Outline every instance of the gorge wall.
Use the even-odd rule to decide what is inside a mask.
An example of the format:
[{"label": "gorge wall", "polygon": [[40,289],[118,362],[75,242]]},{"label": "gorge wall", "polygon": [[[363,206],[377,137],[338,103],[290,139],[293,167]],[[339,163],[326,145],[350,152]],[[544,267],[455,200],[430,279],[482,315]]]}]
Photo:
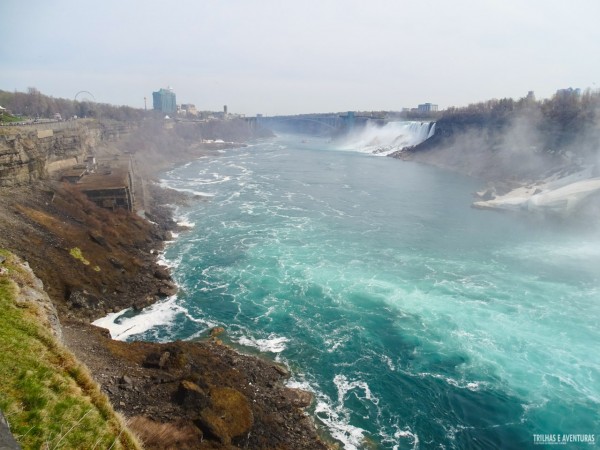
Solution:
[{"label": "gorge wall", "polygon": [[98,145],[104,141],[114,140],[129,132],[131,125],[80,120],[79,121],[52,123],[18,127],[3,127],[0,131],[0,187],[17,186],[25,185],[38,180],[43,179],[53,172],[83,162],[84,158]]}]

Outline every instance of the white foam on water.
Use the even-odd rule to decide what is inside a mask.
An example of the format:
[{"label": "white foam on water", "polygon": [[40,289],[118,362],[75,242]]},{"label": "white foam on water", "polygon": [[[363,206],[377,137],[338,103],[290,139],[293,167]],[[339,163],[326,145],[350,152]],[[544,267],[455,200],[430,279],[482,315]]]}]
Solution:
[{"label": "white foam on water", "polygon": [[308,381],[301,381],[292,378],[288,380],[285,384],[286,387],[293,389],[297,389],[313,393],[313,394],[317,393],[315,391]]},{"label": "white foam on water", "polygon": [[189,193],[195,196],[202,197],[213,197],[216,195],[213,193],[207,192],[194,190],[194,189],[178,187],[172,184],[164,184],[163,186],[176,191],[181,192]]},{"label": "white foam on water", "polygon": [[[339,375],[334,378],[334,382],[338,390],[338,397],[337,402],[328,397],[324,392],[317,388],[310,382],[304,379],[302,374],[297,374],[285,383],[286,387],[303,390],[312,393],[316,400],[315,414],[318,420],[324,424],[333,438],[341,442],[345,450],[358,450],[364,447],[365,439],[365,430],[350,424],[350,419],[351,411],[344,406],[344,398],[348,392],[355,390],[359,393],[361,391],[364,393],[362,398],[367,399],[376,404],[377,400],[371,393],[367,383],[361,381],[349,382],[345,376]],[[418,444],[418,439],[415,434],[415,438]]]},{"label": "white foam on water", "polygon": [[247,346],[256,348],[263,352],[280,353],[286,349],[286,343],[289,342],[289,339],[285,337],[274,335],[276,334],[271,334],[265,339],[257,338],[246,336],[242,336],[238,341],[239,344]]},{"label": "white foam on water", "polygon": [[339,347],[345,344],[349,341],[349,337],[347,338],[329,339],[325,339],[325,343],[327,346],[326,350],[328,351],[326,352],[332,353],[336,351]]},{"label": "white foam on water", "polygon": [[[177,206],[173,214],[173,219],[179,227],[188,228],[195,228],[195,223],[190,220],[190,212],[183,212],[181,207]],[[178,233],[177,236],[178,238]]]},{"label": "white foam on water", "polygon": [[138,314],[131,317],[122,317],[132,310],[131,308],[126,309],[115,313],[111,313],[106,316],[95,321],[92,324],[109,330],[110,334],[113,339],[123,341],[132,336],[140,334],[158,326],[171,325],[177,315],[186,311],[176,304],[176,296],[172,296],[161,302],[157,303],[145,308]]},{"label": "white foam on water", "polygon": [[[436,378],[452,387],[479,392],[491,386],[499,379],[510,394],[531,401],[538,401],[545,397],[561,400],[586,398],[590,401],[599,402],[598,383],[590,379],[589,374],[600,373],[600,365],[589,349],[589,342],[597,341],[598,331],[584,316],[598,317],[599,305],[596,301],[598,289],[591,286],[580,286],[575,291],[570,285],[550,279],[542,279],[525,271],[518,279],[511,271],[508,279],[502,265],[494,263],[486,271],[496,269],[493,277],[481,274],[467,278],[459,271],[450,270],[436,271],[446,279],[443,287],[434,283],[434,289],[422,290],[417,288],[409,291],[391,282],[389,287],[382,286],[384,301],[395,310],[419,317],[419,321],[412,326],[411,333],[421,337],[428,347],[427,353],[434,352],[452,364],[453,355],[463,354],[465,358],[457,363],[458,376],[438,373],[415,360],[416,376]],[[552,253],[583,255],[583,261],[597,249],[546,246],[545,245],[507,249],[505,257],[524,259],[538,259],[546,265],[556,264],[562,259],[549,257]],[[592,268],[579,267],[579,271],[598,271],[596,265]],[[445,330],[445,336],[431,339],[439,334],[437,330]],[[554,378],[546,378],[545,373],[552,373]],[[543,261],[544,254],[549,261]]]},{"label": "white foam on water", "polygon": [[357,397],[366,399],[370,401],[376,405],[379,403],[379,399],[373,395],[371,391],[367,382],[361,380],[353,381],[349,381],[346,376],[342,375],[336,375],[334,378],[334,384],[336,385],[338,392],[338,402],[342,404],[346,395],[349,391],[363,391],[365,397],[360,397],[357,393]]},{"label": "white foam on water", "polygon": [[262,320],[260,319],[265,319],[269,321],[272,321],[272,316],[271,318],[272,313],[276,312],[277,311],[277,307],[273,305],[272,305],[267,308],[267,309],[264,314],[258,315],[253,319],[253,323],[258,323]]},{"label": "white foam on water", "polygon": [[231,180],[231,176],[223,175],[217,173],[213,173],[208,175],[213,177],[211,178],[189,178],[185,181],[193,185],[209,185],[223,183]]},{"label": "white foam on water", "polygon": [[202,325],[202,328],[190,336],[185,339],[188,340],[193,340],[194,338],[204,334],[208,330],[209,330],[221,325],[216,322],[209,319],[203,318],[198,318],[191,315],[187,310],[183,310],[184,315],[188,320],[197,324]]},{"label": "white foam on water", "polygon": [[346,450],[357,450],[363,446],[365,429],[354,426],[349,423],[350,411],[344,407],[343,400],[343,394],[340,402],[339,387],[338,389],[338,401],[334,402],[321,392],[314,392],[317,399],[315,411],[317,417],[327,428],[333,438],[341,442]]},{"label": "white foam on water", "polygon": [[439,379],[443,381],[447,384],[454,387],[461,389],[467,389],[471,391],[480,391],[481,387],[487,385],[488,383],[481,381],[468,381],[470,382],[459,381],[451,377],[435,373],[424,372],[413,375],[406,373],[411,376],[416,376],[420,378],[430,378]]},{"label": "white foam on water", "polygon": [[387,365],[391,372],[396,370],[396,368],[392,360],[389,356],[385,355],[381,355],[381,360]]},{"label": "white foam on water", "polygon": [[188,228],[194,228],[195,226],[195,222],[190,222],[189,219],[184,217],[178,220],[176,220],[177,225],[181,227]]},{"label": "white foam on water", "polygon": [[[412,449],[415,450],[419,449],[419,439],[417,434],[412,432],[408,429],[401,430],[397,430],[394,434],[394,440],[404,439],[408,439],[412,440]],[[400,444],[394,444],[392,448],[395,450],[400,450]]]},{"label": "white foam on water", "polygon": [[157,262],[158,265],[165,267],[172,267],[171,263],[165,258],[164,253],[161,253],[157,258],[156,262]]},{"label": "white foam on water", "polygon": [[350,419],[351,411],[344,405],[348,395],[353,395],[362,401],[368,402],[376,406],[379,414],[379,400],[371,391],[368,383],[362,380],[357,380],[351,381],[344,375],[336,375],[333,380],[337,390],[337,399],[334,401],[324,394],[308,386],[301,386],[306,390],[314,392],[317,399],[317,404],[315,409],[315,413],[318,419],[325,424],[333,438],[341,442],[346,450],[357,450],[363,447],[365,440],[365,430],[350,424]]}]

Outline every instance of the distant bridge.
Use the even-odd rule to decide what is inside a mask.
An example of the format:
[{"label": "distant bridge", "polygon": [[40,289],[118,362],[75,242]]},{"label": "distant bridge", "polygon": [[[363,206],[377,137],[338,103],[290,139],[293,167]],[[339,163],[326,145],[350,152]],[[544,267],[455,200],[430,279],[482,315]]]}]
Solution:
[{"label": "distant bridge", "polygon": [[315,134],[330,134],[352,129],[356,123],[366,121],[359,117],[355,116],[353,112],[345,114],[312,114],[288,116],[274,116],[264,117],[258,116],[256,119],[257,123],[264,127],[276,130]]},{"label": "distant bridge", "polygon": [[290,116],[292,117],[276,116],[274,117],[266,117],[260,118],[260,123],[264,125],[271,124],[279,124],[287,122],[308,122],[321,125],[330,128],[334,130],[338,129],[340,125],[338,118],[334,117],[322,117],[316,118],[298,117]]}]

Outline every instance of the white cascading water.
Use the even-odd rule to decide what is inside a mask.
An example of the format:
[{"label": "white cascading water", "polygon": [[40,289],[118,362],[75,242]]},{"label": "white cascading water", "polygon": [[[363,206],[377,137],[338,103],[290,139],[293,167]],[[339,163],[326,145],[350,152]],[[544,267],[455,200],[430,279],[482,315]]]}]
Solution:
[{"label": "white cascading water", "polygon": [[435,132],[436,122],[432,123],[427,136],[427,139],[431,138],[435,133]]},{"label": "white cascading water", "polygon": [[371,153],[386,156],[405,147],[413,146],[418,144],[433,136],[435,132],[435,123],[429,122],[405,121],[399,121],[395,122],[389,122],[382,126],[379,125],[374,122],[368,122],[365,127],[357,130],[351,133],[340,142],[339,148],[346,149],[359,150],[366,153]]}]

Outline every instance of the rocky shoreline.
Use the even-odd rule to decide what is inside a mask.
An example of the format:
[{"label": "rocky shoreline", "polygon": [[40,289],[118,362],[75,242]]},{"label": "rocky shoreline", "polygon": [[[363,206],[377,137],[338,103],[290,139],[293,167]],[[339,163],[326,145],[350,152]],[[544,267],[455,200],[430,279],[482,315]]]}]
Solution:
[{"label": "rocky shoreline", "polygon": [[[175,448],[226,449],[247,448],[326,449],[336,446],[319,434],[313,420],[304,410],[312,401],[311,394],[285,387],[284,382],[289,375],[284,367],[258,357],[242,355],[223,344],[217,336],[220,330],[203,342],[174,342],[165,344],[146,342],[121,342],[110,339],[107,331],[90,324],[93,320],[127,308],[141,309],[175,293],[176,287],[166,269],[158,264],[158,256],[177,225],[173,220],[171,205],[191,200],[179,192],[163,189],[150,182],[150,178],[171,165],[212,153],[213,148],[188,149],[172,156],[168,162],[149,151],[144,155],[135,155],[138,181],[144,192],[140,201],[146,218],[125,211],[109,212],[94,205],[81,194],[67,185],[49,180],[38,181],[28,186],[4,188],[0,191],[0,225],[4,231],[0,237],[0,247],[8,249],[27,261],[43,283],[58,312],[64,343],[89,369],[116,410],[127,418],[130,428],[138,434],[145,447],[152,449]],[[154,163],[141,165],[146,155]],[[113,146],[107,152],[119,153]]]},{"label": "rocky shoreline", "polygon": [[222,344],[216,337],[200,342],[175,342],[160,344],[140,341],[129,343],[111,340],[106,330],[83,323],[70,322],[63,325],[63,333],[66,345],[87,365],[116,410],[127,417],[130,428],[136,433],[148,449],[253,448],[325,449],[329,448],[318,434],[312,419],[302,411],[313,401],[309,393],[284,387],[283,382],[289,375],[285,368],[265,360],[241,354]]},{"label": "rocky shoreline", "polygon": [[[129,419],[130,426],[149,449],[176,448],[252,448],[325,449],[333,447],[325,443],[327,438],[319,434],[311,417],[303,411],[312,404],[312,395],[307,392],[285,387],[284,382],[290,375],[285,367],[259,357],[241,354],[225,345],[218,337],[225,329],[211,329],[210,338],[204,341],[160,343],[114,341],[106,330],[87,323],[71,322],[64,325],[65,343],[90,369],[115,408]],[[151,189],[153,206],[148,215],[169,238],[171,231],[184,232],[173,219],[169,205],[184,204],[191,200],[189,196],[154,185]],[[155,278],[172,283],[168,269],[161,266],[152,273]],[[159,252],[154,252],[155,262]]]}]

